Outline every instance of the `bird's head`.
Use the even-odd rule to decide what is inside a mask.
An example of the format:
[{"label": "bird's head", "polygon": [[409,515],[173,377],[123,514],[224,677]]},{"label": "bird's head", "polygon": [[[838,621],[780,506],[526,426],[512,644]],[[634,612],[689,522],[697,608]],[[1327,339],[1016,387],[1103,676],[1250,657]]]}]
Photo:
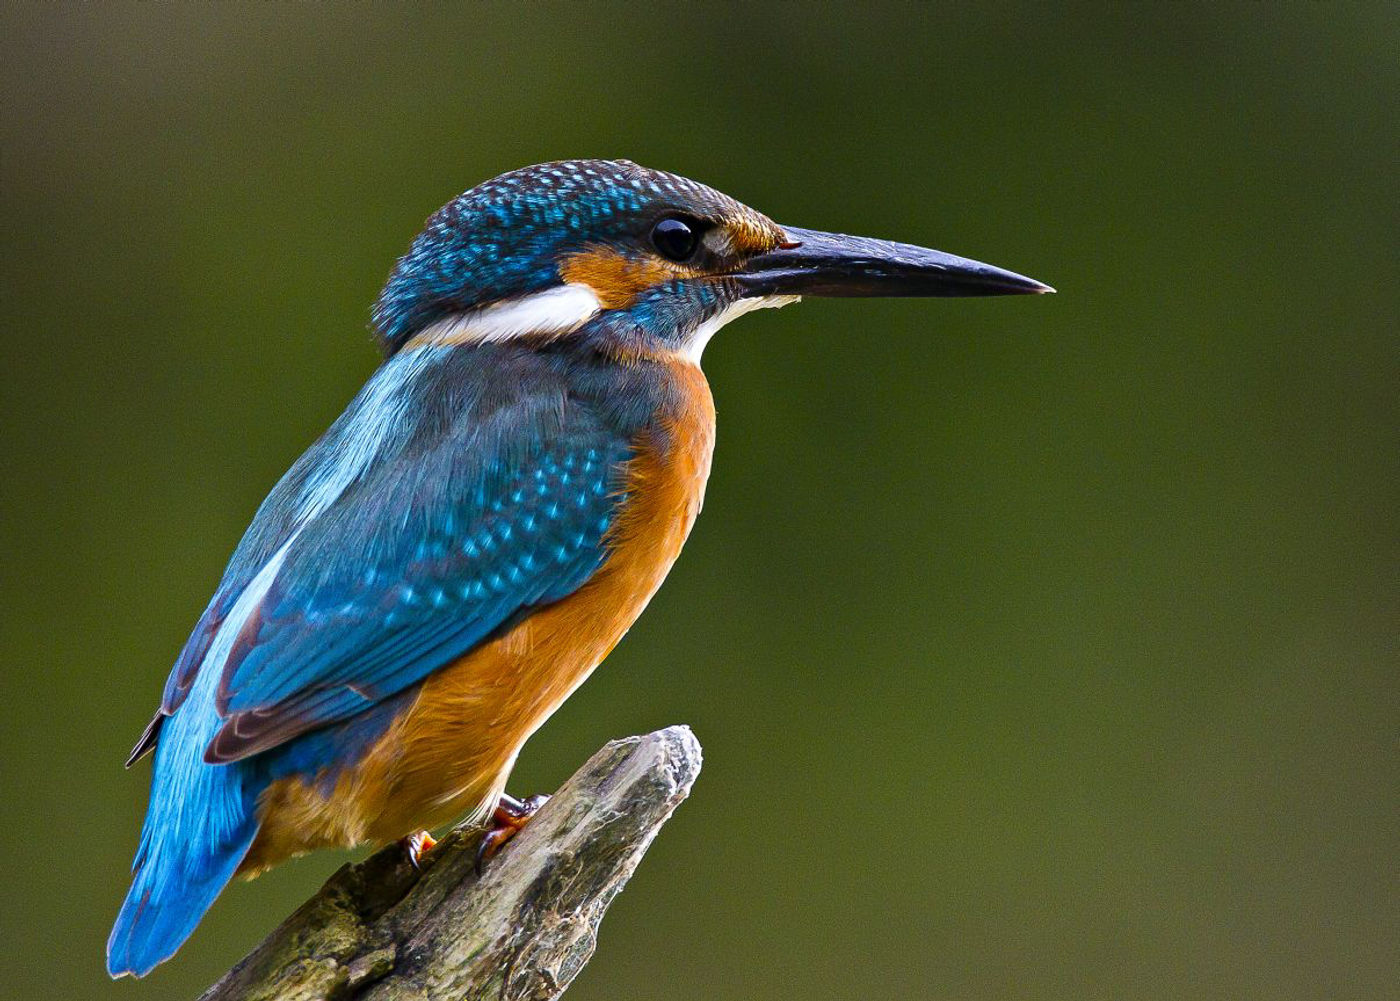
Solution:
[{"label": "bird's head", "polygon": [[374,329],[387,356],[407,346],[527,339],[547,341],[574,334],[621,359],[678,356],[696,359],[715,330],[744,311],[789,303],[803,296],[971,296],[1053,291],[1038,282],[988,265],[915,246],[781,226],[760,213],[705,185],[623,160],[573,160],[543,164],[509,172],[469,190],[435,213],[392,273],[373,310]]}]

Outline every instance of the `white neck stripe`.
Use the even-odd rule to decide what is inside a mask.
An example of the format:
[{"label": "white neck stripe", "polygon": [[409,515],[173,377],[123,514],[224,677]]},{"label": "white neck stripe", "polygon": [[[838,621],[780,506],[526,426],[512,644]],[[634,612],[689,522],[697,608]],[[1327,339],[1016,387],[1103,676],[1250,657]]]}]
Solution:
[{"label": "white neck stripe", "polygon": [[[502,342],[525,336],[560,336],[575,330],[600,312],[603,305],[592,287],[579,283],[568,283],[444,318],[426,327],[407,342],[405,349]],[[747,313],[762,308],[778,308],[800,300],[798,296],[765,296],[737,300],[696,327],[684,340],[678,355],[698,365],[707,343],[721,327]]]},{"label": "white neck stripe", "polygon": [[576,329],[599,312],[603,306],[593,289],[584,284],[568,283],[441,319],[410,338],[407,348],[507,341],[517,337],[531,335],[562,335]]}]

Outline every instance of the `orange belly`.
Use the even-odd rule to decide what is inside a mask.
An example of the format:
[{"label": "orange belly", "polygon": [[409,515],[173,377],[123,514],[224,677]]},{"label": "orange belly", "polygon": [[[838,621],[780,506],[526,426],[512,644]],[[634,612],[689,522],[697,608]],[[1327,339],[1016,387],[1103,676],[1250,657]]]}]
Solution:
[{"label": "orange belly", "polygon": [[259,803],[260,831],[240,871],[250,876],[287,857],[316,848],[386,842],[467,814],[481,820],[495,806],[521,746],[608,654],[643,610],[675,561],[701,507],[714,441],[714,406],[703,376],[695,366],[677,362],[672,370],[687,403],[665,427],[665,451],[644,434],[626,471],[628,502],[608,537],[610,556],[589,581],[572,595],[536,612],[499,637],[428,677],[412,705],[358,764],[343,771],[328,796],[314,779],[282,779],[268,788]]}]

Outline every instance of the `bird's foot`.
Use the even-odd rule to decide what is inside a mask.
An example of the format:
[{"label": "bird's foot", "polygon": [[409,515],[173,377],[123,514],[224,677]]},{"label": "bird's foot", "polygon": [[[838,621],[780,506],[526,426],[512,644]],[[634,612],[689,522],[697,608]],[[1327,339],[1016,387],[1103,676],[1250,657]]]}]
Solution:
[{"label": "bird's foot", "polygon": [[423,856],[434,848],[438,842],[427,830],[421,830],[416,833],[400,839],[400,843],[409,861],[416,871],[422,869],[421,861]]},{"label": "bird's foot", "polygon": [[504,793],[492,814],[491,824],[477,848],[475,867],[478,875],[482,873],[485,863],[495,856],[503,846],[525,827],[539,809],[549,800],[549,796],[541,794],[533,795],[522,802]]}]

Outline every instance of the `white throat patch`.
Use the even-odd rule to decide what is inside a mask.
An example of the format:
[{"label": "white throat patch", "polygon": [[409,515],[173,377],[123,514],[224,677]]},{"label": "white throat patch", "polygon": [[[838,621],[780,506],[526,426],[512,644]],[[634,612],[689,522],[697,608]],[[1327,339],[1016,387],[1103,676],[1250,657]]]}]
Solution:
[{"label": "white throat patch", "polygon": [[701,324],[690,333],[679,352],[680,356],[698,366],[705,348],[709,341],[719,329],[733,320],[755,310],[766,308],[779,308],[800,301],[800,296],[790,295],[769,296],[739,299]]}]

